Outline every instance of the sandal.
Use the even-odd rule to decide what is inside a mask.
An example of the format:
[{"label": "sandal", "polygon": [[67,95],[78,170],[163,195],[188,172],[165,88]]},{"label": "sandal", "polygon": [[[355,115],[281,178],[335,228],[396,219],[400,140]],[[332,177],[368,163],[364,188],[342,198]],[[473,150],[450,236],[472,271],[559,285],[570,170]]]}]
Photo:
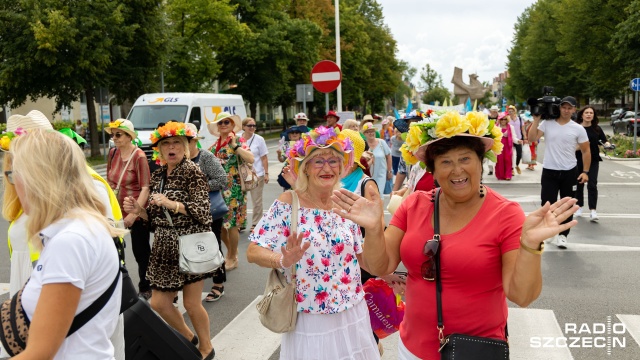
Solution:
[{"label": "sandal", "polygon": [[214,302],[219,300],[224,294],[224,286],[217,286],[213,285],[210,292],[206,297],[205,300],[207,302]]},{"label": "sandal", "polygon": [[226,271],[230,271],[235,269],[237,268],[239,263],[238,259],[237,255],[233,261],[229,260],[225,260],[225,269]]}]

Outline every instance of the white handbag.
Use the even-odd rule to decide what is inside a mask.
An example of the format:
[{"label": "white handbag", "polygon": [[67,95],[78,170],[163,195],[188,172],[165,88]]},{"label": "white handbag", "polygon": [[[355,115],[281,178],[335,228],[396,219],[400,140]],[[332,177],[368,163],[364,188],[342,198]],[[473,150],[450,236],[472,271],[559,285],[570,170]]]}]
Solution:
[{"label": "white handbag", "polygon": [[[181,273],[196,275],[208,273],[213,271],[221,267],[224,261],[224,257],[220,251],[216,236],[212,231],[182,235],[178,234],[179,244],[179,268]],[[165,207],[164,212],[171,227],[177,232],[175,228],[171,216]],[[160,192],[162,192],[165,180],[163,175],[160,186]]]}]

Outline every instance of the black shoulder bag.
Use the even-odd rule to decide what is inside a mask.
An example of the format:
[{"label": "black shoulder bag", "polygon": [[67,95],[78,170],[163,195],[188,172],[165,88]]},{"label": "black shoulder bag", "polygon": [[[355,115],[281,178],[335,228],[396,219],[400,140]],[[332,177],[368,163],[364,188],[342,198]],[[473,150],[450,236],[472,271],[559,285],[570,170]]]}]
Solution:
[{"label": "black shoulder bag", "polygon": [[[441,296],[442,290],[440,263],[440,253],[441,245],[434,255],[436,272],[435,273],[438,326],[440,347],[439,350],[442,360],[509,360],[509,348],[508,341],[504,341],[499,339],[472,336],[455,333],[448,335],[445,337],[443,333],[444,328],[443,321]],[[439,218],[439,202],[440,188],[435,193],[434,218],[434,239],[440,239]],[[508,331],[506,334],[508,340]]]}]

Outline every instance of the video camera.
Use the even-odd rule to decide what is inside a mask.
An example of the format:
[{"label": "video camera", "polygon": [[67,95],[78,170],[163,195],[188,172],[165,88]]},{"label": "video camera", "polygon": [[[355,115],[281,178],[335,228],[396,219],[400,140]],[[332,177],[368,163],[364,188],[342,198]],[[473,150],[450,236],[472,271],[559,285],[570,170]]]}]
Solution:
[{"label": "video camera", "polygon": [[560,110],[561,98],[551,95],[555,88],[548,86],[543,86],[543,98],[529,98],[527,102],[531,109],[531,115],[540,115],[543,120],[553,119],[557,119],[560,115]]}]

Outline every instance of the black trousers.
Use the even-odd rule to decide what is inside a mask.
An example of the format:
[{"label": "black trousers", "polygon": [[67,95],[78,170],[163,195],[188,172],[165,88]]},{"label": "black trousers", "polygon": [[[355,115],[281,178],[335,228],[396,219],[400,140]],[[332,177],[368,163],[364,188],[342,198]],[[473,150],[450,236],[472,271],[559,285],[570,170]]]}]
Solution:
[{"label": "black trousers", "polygon": [[518,144],[514,143],[513,145],[516,151],[516,166],[519,166],[520,163],[522,158],[522,144]]},{"label": "black trousers", "polygon": [[[223,218],[218,218],[220,219],[213,220],[211,227],[212,231],[216,236],[220,251],[222,254],[221,235],[221,230],[223,223]],[[221,284],[226,282],[226,273],[225,266],[224,262],[221,267],[214,272],[213,276],[213,280],[214,284]]]},{"label": "black trousers", "polygon": [[[548,201],[551,205],[558,200],[558,192],[561,198],[568,197],[574,197],[577,187],[577,181],[578,174],[577,167],[570,170],[552,170],[543,168],[541,180],[541,204],[543,205]],[[568,236],[570,231],[569,229],[559,233],[562,235]],[[567,223],[573,220],[573,216],[571,216],[562,223]]]},{"label": "black trousers", "polygon": [[138,265],[138,273],[140,281],[138,287],[140,292],[148,291],[151,290],[150,283],[146,278],[146,274],[148,267],[151,250],[150,241],[150,232],[146,222],[138,218],[129,229],[130,231],[132,250],[136,261]]},{"label": "black trousers", "polygon": [[[590,167],[588,176],[589,180],[587,183],[588,203],[589,209],[597,209],[597,202],[598,194],[597,183],[599,168],[599,161],[592,160]],[[584,184],[578,183],[576,192],[575,197],[577,199],[577,203],[580,207],[584,206]],[[581,156],[578,156],[578,174],[581,174],[583,170],[583,166]]]}]

